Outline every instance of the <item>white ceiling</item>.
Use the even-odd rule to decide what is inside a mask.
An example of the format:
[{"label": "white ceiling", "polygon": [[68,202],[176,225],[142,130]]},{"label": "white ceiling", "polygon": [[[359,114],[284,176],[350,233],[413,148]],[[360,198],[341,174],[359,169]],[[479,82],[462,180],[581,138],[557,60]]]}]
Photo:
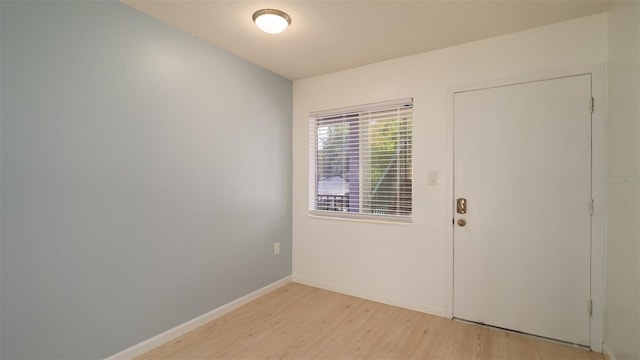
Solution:
[{"label": "white ceiling", "polygon": [[[609,0],[517,0],[487,1],[482,0],[396,1],[244,1],[122,0],[127,4],[156,18],[282,76],[293,80],[318,75],[487,38],[606,11],[611,4]],[[291,27],[279,35],[271,35],[261,32],[252,21],[252,13],[263,8],[276,8],[289,14],[292,19]]]}]

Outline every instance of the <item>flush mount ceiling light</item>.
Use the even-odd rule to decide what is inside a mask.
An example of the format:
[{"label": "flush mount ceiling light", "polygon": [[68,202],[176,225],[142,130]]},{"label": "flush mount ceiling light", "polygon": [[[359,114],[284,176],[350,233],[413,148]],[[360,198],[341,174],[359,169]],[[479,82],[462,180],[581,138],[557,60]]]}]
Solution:
[{"label": "flush mount ceiling light", "polygon": [[260,29],[265,32],[271,34],[276,34],[281,32],[285,30],[291,23],[291,19],[289,15],[279,10],[273,9],[264,9],[256,11],[253,15],[253,20]]}]

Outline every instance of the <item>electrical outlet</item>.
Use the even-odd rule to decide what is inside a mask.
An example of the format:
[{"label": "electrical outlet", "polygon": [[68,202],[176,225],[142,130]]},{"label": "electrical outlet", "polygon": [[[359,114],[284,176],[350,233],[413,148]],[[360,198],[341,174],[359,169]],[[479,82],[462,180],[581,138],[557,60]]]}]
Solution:
[{"label": "electrical outlet", "polygon": [[275,242],[274,245],[274,255],[276,255],[280,253],[280,242]]}]

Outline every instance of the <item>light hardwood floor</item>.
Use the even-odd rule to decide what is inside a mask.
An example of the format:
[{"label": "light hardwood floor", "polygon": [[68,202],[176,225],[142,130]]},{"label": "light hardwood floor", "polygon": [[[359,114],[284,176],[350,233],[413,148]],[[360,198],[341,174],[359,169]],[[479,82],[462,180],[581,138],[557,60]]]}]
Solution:
[{"label": "light hardwood floor", "polygon": [[290,283],[162,346],[142,355],[138,359],[270,359],[280,358],[295,359],[497,359],[604,359],[601,354],[505,331],[455,321],[294,283]]}]

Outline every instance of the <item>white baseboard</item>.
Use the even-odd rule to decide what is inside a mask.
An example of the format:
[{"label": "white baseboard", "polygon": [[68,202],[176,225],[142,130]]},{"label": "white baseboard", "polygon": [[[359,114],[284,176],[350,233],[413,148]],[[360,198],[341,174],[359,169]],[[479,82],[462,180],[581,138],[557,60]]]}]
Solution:
[{"label": "white baseboard", "polygon": [[182,335],[230,312],[292,281],[292,275],[272,283],[240,298],[219,307],[207,313],[186,322],[122,351],[107,358],[104,360],[128,360],[145,353]]},{"label": "white baseboard", "polygon": [[357,290],[350,289],[335,285],[311,279],[304,278],[293,276],[293,282],[294,282],[319,288],[352,296],[364,299],[395,306],[442,317],[446,317],[446,313],[444,308],[430,305],[421,304],[400,299],[373,294]]},{"label": "white baseboard", "polygon": [[608,346],[606,342],[603,345],[602,350],[604,351],[602,351],[605,358],[605,359],[610,360],[617,360],[617,358],[616,357]]}]

